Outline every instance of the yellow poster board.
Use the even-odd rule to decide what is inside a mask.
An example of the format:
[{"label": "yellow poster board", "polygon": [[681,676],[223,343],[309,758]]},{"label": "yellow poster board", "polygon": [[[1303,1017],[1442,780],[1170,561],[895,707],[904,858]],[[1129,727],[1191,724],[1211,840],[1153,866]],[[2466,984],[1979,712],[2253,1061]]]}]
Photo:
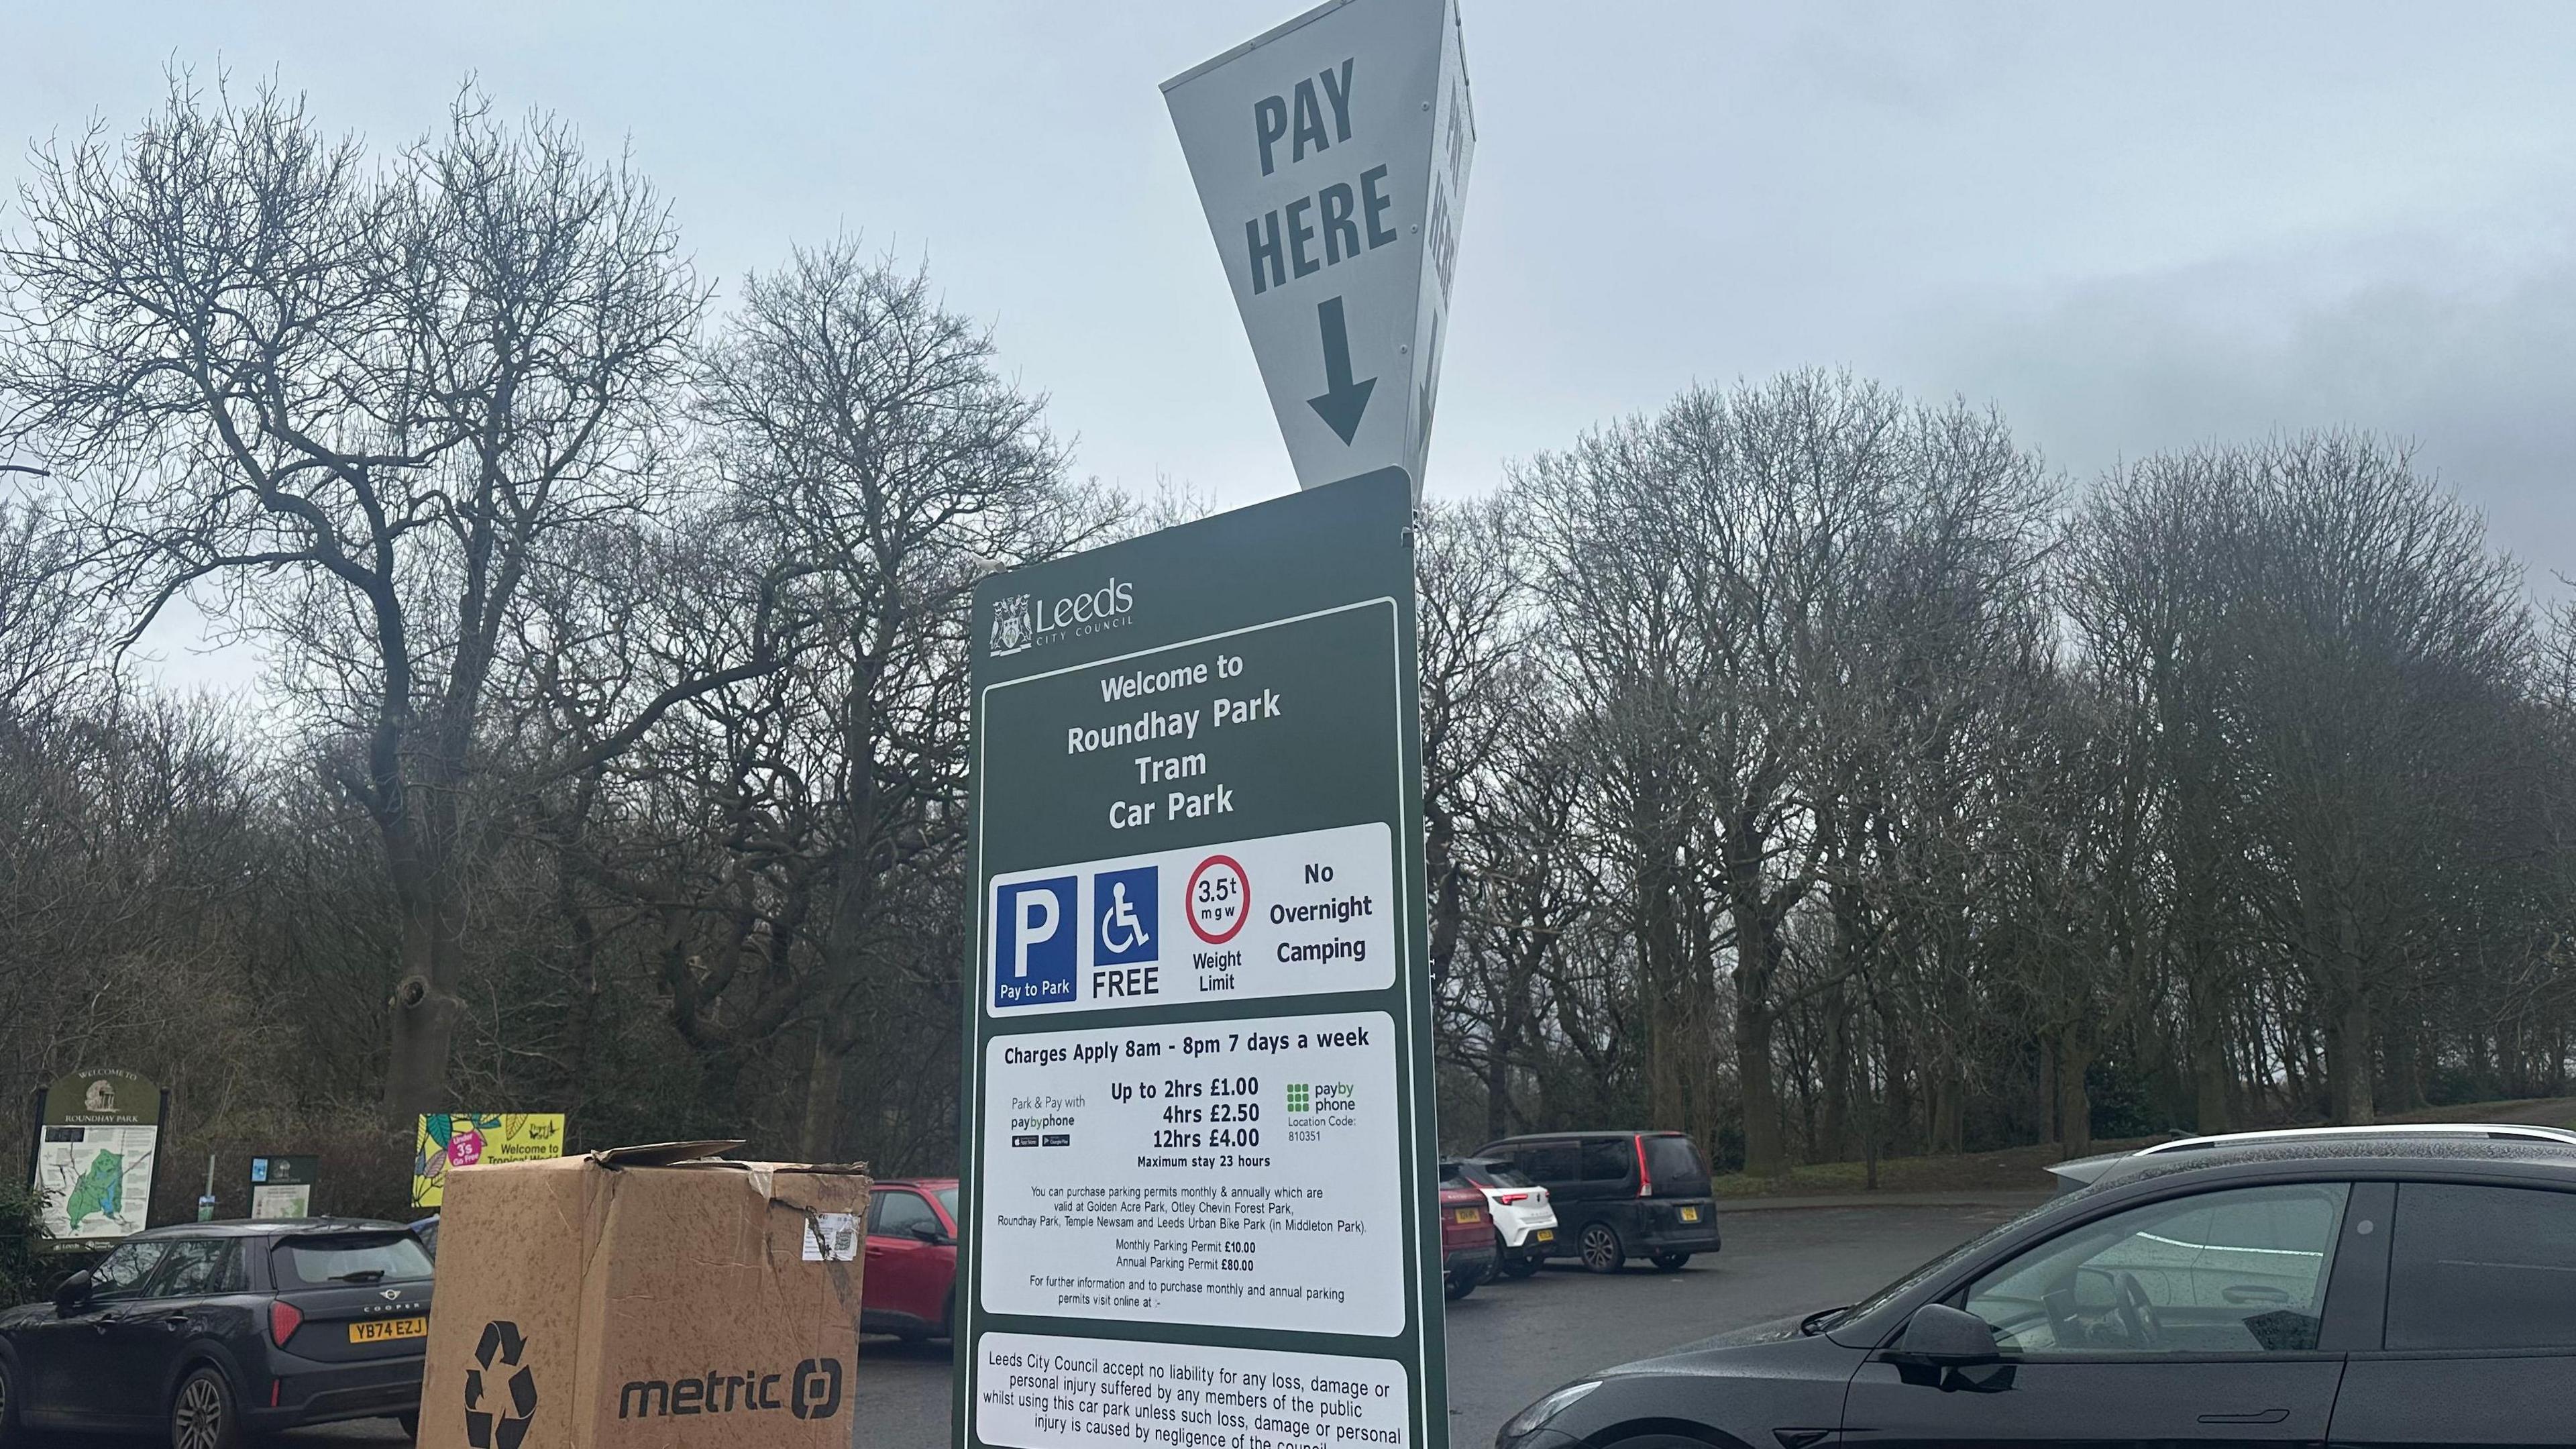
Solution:
[{"label": "yellow poster board", "polygon": [[442,1207],[447,1174],[451,1168],[486,1162],[513,1162],[562,1156],[565,1150],[565,1115],[560,1113],[424,1114],[418,1118],[410,1205],[416,1208]]}]

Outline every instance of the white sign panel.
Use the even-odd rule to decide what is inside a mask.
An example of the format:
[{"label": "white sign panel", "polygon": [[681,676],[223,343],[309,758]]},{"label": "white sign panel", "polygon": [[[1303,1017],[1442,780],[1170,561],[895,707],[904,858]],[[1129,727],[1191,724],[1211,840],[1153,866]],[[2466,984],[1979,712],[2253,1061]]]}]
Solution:
[{"label": "white sign panel", "polygon": [[34,1184],[43,1201],[41,1219],[48,1236],[58,1240],[104,1240],[121,1238],[145,1228],[159,1129],[150,1125],[45,1126],[38,1148]]},{"label": "white sign panel", "polygon": [[1410,1449],[1408,1377],[1401,1363],[1369,1357],[993,1332],[978,1344],[980,1390],[975,1408],[977,1434],[985,1443],[1043,1449],[1056,1444],[1131,1441],[1176,1449],[1225,1449],[1241,1441],[1277,1449],[1351,1449],[1355,1445]]},{"label": "white sign panel", "polygon": [[[993,948],[985,1010],[995,1016],[1386,988],[1394,979],[1396,916],[1389,831],[1381,821],[1358,825],[997,875],[990,886]],[[1139,799],[1113,802],[1112,812],[1160,810],[1168,803],[1213,799],[1228,787],[1198,791],[1199,779],[1146,780],[1164,760],[1138,757]],[[1203,764],[1203,754],[1172,757]]]},{"label": "white sign panel", "polygon": [[1404,468],[1420,494],[1475,127],[1453,0],[1336,0],[1165,83],[1163,89],[1301,487],[1314,487],[1389,466]]},{"label": "white sign panel", "polygon": [[250,1189],[250,1218],[257,1220],[276,1220],[295,1219],[310,1216],[312,1186],[308,1184],[259,1184]]},{"label": "white sign panel", "polygon": [[985,1312],[1391,1336],[1405,1329],[1407,1292],[1400,1183],[1383,1166],[1397,1157],[1396,1027],[1384,1011],[1251,1018],[1002,1036],[987,1043],[985,1070],[992,1101],[1008,1113],[983,1139],[979,1235],[984,1262],[982,1305]]}]

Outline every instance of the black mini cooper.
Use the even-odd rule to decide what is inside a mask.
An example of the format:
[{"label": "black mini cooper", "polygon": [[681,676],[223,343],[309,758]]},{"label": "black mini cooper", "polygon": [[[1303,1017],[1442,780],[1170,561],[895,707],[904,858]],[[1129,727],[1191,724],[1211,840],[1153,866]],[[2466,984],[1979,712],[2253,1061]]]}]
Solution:
[{"label": "black mini cooper", "polygon": [[2059,1167],[2071,1191],[1910,1274],[1859,1305],[1828,1309],[1580,1379],[1532,1403],[1502,1428],[1498,1449],[1700,1449],[1710,1446],[2239,1445],[2427,1446],[2576,1444],[2576,1134],[2504,1126],[2326,1130],[2194,1139]]},{"label": "black mini cooper", "polygon": [[364,1220],[307,1219],[193,1224],[148,1230],[120,1242],[94,1270],[70,1275],[51,1302],[0,1310],[0,1446],[32,1429],[166,1431],[175,1449],[233,1449],[248,1435],[305,1424],[369,1417],[398,1417],[408,1432],[415,1427],[432,1284],[432,1262],[408,1227]]}]

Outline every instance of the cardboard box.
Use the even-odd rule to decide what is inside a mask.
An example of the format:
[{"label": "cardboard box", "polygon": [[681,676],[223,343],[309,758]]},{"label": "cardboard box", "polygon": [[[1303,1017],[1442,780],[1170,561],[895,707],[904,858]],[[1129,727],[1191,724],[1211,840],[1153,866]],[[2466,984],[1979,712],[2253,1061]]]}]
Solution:
[{"label": "cardboard box", "polygon": [[862,1167],[743,1163],[715,1157],[741,1143],[701,1142],[614,1149],[578,1157],[458,1168],[450,1178],[442,1218],[418,1441],[424,1449],[669,1449],[749,1445],[845,1449],[850,1441],[869,1181]]}]

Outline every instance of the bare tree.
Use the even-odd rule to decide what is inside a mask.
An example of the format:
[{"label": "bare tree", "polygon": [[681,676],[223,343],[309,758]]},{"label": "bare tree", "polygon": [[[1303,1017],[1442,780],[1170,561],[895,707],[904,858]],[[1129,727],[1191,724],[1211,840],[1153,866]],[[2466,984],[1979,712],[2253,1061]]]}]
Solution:
[{"label": "bare tree", "polygon": [[[562,566],[557,543],[573,529],[609,518],[645,519],[667,483],[653,444],[702,302],[660,202],[637,175],[590,161],[561,121],[503,125],[471,94],[458,101],[447,132],[371,169],[355,141],[329,141],[299,104],[265,88],[243,101],[177,81],[163,110],[121,143],[96,130],[67,148],[42,149],[20,198],[26,226],[3,250],[9,305],[0,329],[0,393],[12,401],[4,435],[61,477],[117,586],[140,601],[128,638],[184,591],[229,625],[263,636],[318,727],[365,741],[338,781],[374,822],[401,918],[384,1106],[403,1115],[443,1102],[472,891],[495,831],[474,809],[486,695],[515,638],[529,581]],[[772,667],[757,656],[665,687],[588,752],[614,755],[685,698]]]},{"label": "bare tree", "polygon": [[842,1065],[868,1025],[860,1005],[891,971],[926,987],[953,974],[954,959],[911,951],[917,906],[896,877],[926,871],[945,881],[962,838],[968,626],[964,606],[984,573],[1054,555],[1107,535],[1117,511],[1067,480],[1065,454],[1041,423],[1043,401],[1000,377],[986,333],[938,304],[925,274],[866,257],[850,239],[796,255],[779,273],[754,278],[700,373],[699,412],[715,435],[722,473],[748,515],[806,581],[825,635],[805,657],[813,735],[789,727],[784,753],[812,817],[818,947],[808,990],[816,1007],[802,1136],[806,1153],[828,1156],[839,1133]]},{"label": "bare tree", "polygon": [[2474,777],[2490,758],[2459,747],[2509,693],[2530,644],[2515,566],[2488,551],[2479,519],[2414,471],[2405,452],[2363,435],[2319,434],[2279,440],[2245,453],[2240,470],[2253,503],[2255,543],[2240,563],[2243,741],[2256,772],[2246,794],[2271,866],[2263,909],[2311,979],[2324,1039],[2331,1116],[2338,1122],[2372,1122],[2379,1032],[2375,1019],[2410,954],[2420,954],[2443,901],[2428,889],[2472,825],[2474,803],[2489,793]]}]

